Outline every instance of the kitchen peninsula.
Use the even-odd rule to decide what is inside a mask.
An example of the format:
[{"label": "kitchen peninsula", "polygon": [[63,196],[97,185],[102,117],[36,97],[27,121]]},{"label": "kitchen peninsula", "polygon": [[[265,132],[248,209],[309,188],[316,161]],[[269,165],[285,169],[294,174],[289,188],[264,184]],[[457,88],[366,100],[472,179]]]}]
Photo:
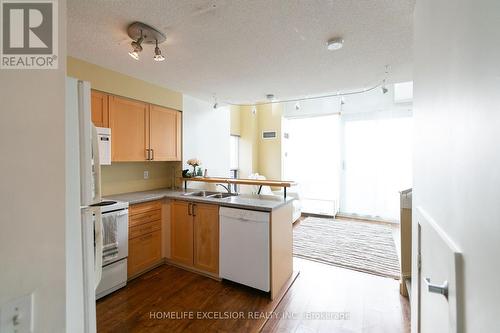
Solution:
[{"label": "kitchen peninsula", "polygon": [[[129,259],[128,278],[132,279],[157,266],[166,263],[217,279],[227,279],[268,292],[271,300],[285,292],[296,276],[293,271],[292,254],[292,199],[277,196],[259,195],[237,195],[226,193],[197,190],[185,190],[159,189],[150,191],[134,192],[109,196],[105,199],[128,202],[130,206],[129,219]],[[246,270],[249,270],[242,276],[237,276]]]}]

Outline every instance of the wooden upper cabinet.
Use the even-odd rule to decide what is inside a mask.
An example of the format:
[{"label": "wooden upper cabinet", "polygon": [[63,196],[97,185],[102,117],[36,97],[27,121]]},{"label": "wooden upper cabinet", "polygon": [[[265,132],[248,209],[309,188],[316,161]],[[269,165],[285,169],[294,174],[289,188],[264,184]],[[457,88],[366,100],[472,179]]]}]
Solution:
[{"label": "wooden upper cabinet", "polygon": [[217,205],[201,204],[196,203],[193,208],[194,226],[194,267],[211,273],[218,274],[219,270],[219,208]]},{"label": "wooden upper cabinet", "polygon": [[91,92],[91,117],[93,124],[97,127],[109,127],[108,97],[108,94],[93,90]]},{"label": "wooden upper cabinet", "polygon": [[109,95],[109,122],[111,130],[112,140],[112,161],[142,161],[147,160],[147,149],[149,146],[149,106],[147,103]]},{"label": "wooden upper cabinet", "polygon": [[181,161],[181,112],[174,110],[154,105],[150,105],[150,138],[151,158],[156,161]]},{"label": "wooden upper cabinet", "polygon": [[191,208],[191,204],[184,201],[173,201],[171,205],[171,259],[180,263],[191,266],[193,265],[193,219],[190,212]]}]

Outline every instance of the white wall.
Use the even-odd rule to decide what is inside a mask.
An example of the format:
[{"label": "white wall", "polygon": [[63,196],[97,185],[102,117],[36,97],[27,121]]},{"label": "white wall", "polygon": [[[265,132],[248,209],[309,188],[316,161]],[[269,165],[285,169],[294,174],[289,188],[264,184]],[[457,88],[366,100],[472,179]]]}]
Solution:
[{"label": "white wall", "polygon": [[22,295],[34,293],[34,322],[35,332],[65,332],[65,123],[64,99],[66,66],[66,1],[60,0],[58,4],[59,12],[59,70],[0,70],[0,152],[2,157],[0,167],[0,306]]},{"label": "white wall", "polygon": [[[201,169],[208,169],[208,175],[213,176],[228,177],[230,168],[230,118],[229,107],[221,107],[214,109],[211,103],[197,99],[187,95],[183,95],[183,169],[193,169],[185,163],[189,158],[196,158],[202,161]],[[193,188],[197,185],[203,185],[192,182],[188,185]]]},{"label": "white wall", "polygon": [[[416,4],[415,14],[414,115],[415,126],[414,185],[414,207],[423,207],[457,245],[463,253],[465,282],[464,332],[498,332],[498,315],[500,311],[500,291],[498,284],[500,269],[498,262],[500,255],[500,41],[500,0],[469,1],[445,0],[418,0]],[[416,318],[416,307],[412,307],[412,320]]]}]

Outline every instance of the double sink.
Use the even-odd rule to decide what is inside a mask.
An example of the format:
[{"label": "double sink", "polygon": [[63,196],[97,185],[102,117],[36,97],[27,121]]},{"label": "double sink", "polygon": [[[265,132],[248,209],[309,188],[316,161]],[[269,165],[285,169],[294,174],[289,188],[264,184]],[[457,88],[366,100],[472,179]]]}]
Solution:
[{"label": "double sink", "polygon": [[199,191],[197,192],[192,192],[184,193],[183,196],[201,197],[210,198],[214,198],[219,199],[226,198],[228,197],[238,195],[235,193],[224,193],[220,192],[204,191]]}]

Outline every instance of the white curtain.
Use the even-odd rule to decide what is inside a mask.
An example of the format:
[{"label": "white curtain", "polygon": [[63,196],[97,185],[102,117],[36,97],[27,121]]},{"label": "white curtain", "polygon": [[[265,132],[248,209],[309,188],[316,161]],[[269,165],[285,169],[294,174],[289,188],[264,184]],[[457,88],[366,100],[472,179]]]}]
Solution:
[{"label": "white curtain", "polygon": [[392,117],[387,115],[378,118],[372,113],[353,117],[346,116],[342,118],[343,140],[342,186],[341,193],[341,212],[344,213],[370,217],[376,217],[391,220],[399,220],[399,191],[412,187],[412,118],[407,116]]}]

